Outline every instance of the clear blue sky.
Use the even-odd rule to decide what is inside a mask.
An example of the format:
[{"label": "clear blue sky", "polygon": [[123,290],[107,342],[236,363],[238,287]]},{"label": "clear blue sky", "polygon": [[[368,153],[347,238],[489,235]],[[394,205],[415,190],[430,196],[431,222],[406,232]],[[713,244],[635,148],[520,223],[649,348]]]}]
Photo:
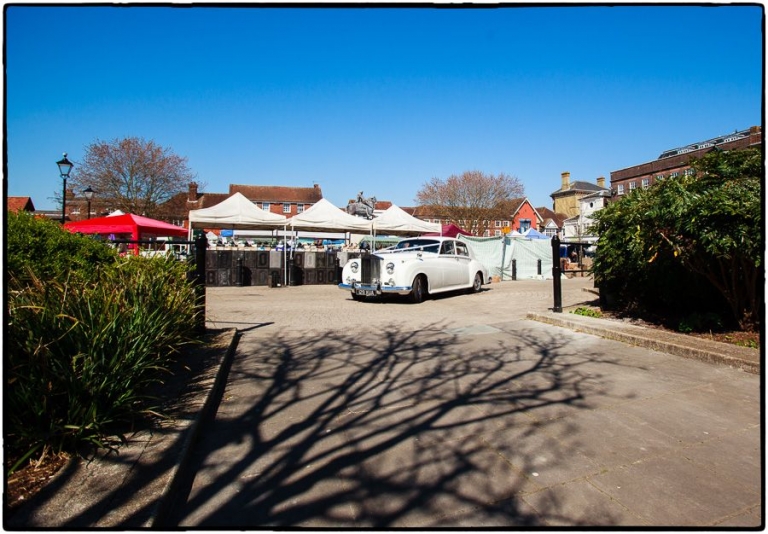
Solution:
[{"label": "clear blue sky", "polygon": [[592,181],[613,171],[655,159],[662,151],[762,123],[762,8],[757,6],[618,6],[462,8],[406,7],[373,8],[157,7],[6,6],[7,194],[31,197],[37,209],[55,209],[54,193],[62,191],[56,163],[65,150],[76,164],[90,142],[134,136],[152,140],[186,159],[208,192],[227,192],[229,183],[321,187],[326,198],[341,207],[359,191],[404,206],[414,206],[417,190],[426,181],[472,170],[519,177],[533,206],[553,206],[549,195],[560,187],[562,171],[570,171],[572,180]]}]

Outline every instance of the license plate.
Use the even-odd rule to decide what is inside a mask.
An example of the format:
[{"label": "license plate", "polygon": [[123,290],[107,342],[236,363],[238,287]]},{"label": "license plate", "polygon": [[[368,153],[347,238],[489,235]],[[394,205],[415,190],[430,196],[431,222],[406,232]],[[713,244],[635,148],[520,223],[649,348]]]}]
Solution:
[{"label": "license plate", "polygon": [[370,290],[356,289],[355,291],[356,295],[363,296],[376,296],[376,291],[372,290]]}]

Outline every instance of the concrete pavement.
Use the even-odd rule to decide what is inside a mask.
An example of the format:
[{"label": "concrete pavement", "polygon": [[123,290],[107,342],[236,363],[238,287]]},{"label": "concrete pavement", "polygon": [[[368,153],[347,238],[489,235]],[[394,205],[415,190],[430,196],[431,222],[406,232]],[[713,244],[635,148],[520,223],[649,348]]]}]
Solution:
[{"label": "concrete pavement", "polygon": [[[325,285],[281,288],[215,288],[208,290],[209,327],[239,329],[237,350],[221,360],[232,365],[215,421],[202,424],[196,448],[178,448],[179,440],[158,442],[149,447],[157,457],[174,457],[178,466],[159,489],[153,489],[150,518],[136,524],[139,514],[111,511],[112,521],[92,519],[80,526],[232,528],[329,527],[376,528],[402,527],[679,526],[762,526],[760,377],[751,371],[759,370],[759,353],[703,341],[683,358],[664,352],[681,339],[645,336],[656,344],[648,350],[639,335],[628,342],[602,338],[627,326],[568,314],[551,314],[551,280],[496,283],[480,294],[442,297],[415,306],[394,302],[354,302],[337,289]],[[51,514],[65,486],[25,515],[25,527],[78,526],[61,506]],[[563,305],[568,308],[590,300],[587,279],[564,280]],[[90,481],[79,486],[104,488],[93,483],[108,472],[95,466]]]}]

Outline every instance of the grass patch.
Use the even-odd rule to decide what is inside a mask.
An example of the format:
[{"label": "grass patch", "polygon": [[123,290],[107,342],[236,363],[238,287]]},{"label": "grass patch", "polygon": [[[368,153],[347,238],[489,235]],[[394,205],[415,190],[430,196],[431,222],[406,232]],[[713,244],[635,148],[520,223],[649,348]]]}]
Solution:
[{"label": "grass patch", "polygon": [[592,308],[586,307],[579,307],[569,312],[573,314],[589,317],[600,318],[603,316],[601,311]]}]

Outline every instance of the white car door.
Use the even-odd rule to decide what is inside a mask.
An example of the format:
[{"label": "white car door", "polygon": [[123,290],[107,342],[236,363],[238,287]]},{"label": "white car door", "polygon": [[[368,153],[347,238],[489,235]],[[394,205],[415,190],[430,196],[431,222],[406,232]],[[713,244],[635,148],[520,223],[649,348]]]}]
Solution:
[{"label": "white car door", "polygon": [[466,273],[468,266],[464,266],[460,256],[456,254],[456,242],[452,241],[444,241],[441,246],[440,257],[440,262],[444,269],[444,278],[443,287],[450,287],[469,284]]},{"label": "white car door", "polygon": [[459,268],[459,280],[458,284],[464,286],[468,286],[473,282],[475,273],[470,271],[470,267],[472,262],[468,247],[465,243],[458,241],[456,243],[456,252]]}]

